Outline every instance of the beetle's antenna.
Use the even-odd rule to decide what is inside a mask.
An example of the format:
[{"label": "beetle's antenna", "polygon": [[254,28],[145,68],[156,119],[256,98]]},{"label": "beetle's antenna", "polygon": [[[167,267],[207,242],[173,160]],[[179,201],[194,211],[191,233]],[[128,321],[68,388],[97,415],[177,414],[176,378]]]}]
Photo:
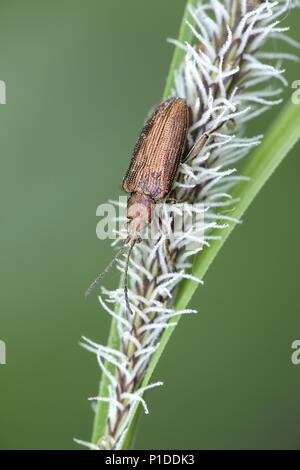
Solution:
[{"label": "beetle's antenna", "polygon": [[107,266],[104,271],[99,274],[86,290],[85,293],[85,297],[88,297],[89,295],[92,291],[106,275],[110,270],[121,255],[128,250],[128,246],[127,247],[126,245],[122,246]]},{"label": "beetle's antenna", "polygon": [[128,272],[130,257],[134,246],[137,241],[137,239],[133,239],[129,247],[128,251],[126,264],[125,268],[124,285],[124,291],[126,306],[128,310],[129,313],[133,316],[134,316],[134,313],[131,308],[129,300],[128,291]]}]

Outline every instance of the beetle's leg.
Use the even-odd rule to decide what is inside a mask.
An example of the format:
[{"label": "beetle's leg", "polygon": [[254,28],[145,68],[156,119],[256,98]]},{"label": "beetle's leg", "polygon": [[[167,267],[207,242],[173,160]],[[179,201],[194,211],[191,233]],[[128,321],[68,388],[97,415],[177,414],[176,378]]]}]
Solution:
[{"label": "beetle's leg", "polygon": [[211,131],[203,133],[203,134],[193,146],[187,154],[187,155],[183,157],[181,162],[183,163],[188,160],[188,159],[193,158],[198,155],[205,145],[207,141],[211,135],[222,127],[224,123],[224,120],[223,122],[213,129]]},{"label": "beetle's leg", "polygon": [[199,154],[199,153],[202,149],[206,143],[211,133],[204,133],[193,146],[187,154],[183,157],[181,162],[183,163]]}]

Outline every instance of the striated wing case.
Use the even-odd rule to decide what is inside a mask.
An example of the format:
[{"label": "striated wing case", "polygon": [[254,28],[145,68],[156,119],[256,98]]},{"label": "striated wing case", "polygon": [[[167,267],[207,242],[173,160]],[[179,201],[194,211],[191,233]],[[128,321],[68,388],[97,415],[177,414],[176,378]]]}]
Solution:
[{"label": "striated wing case", "polygon": [[150,196],[155,200],[162,199],[170,192],[181,158],[185,145],[189,123],[189,108],[185,100],[178,98],[171,98],[164,101],[157,107],[152,115],[146,123],[135,146],[131,162],[123,182],[123,191],[130,193],[142,193]]}]

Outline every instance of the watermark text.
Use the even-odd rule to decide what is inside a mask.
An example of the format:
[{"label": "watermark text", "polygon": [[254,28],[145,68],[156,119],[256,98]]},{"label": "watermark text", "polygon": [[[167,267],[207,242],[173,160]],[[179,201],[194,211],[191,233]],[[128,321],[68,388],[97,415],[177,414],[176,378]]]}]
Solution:
[{"label": "watermark text", "polygon": [[292,343],[291,347],[293,351],[291,356],[291,360],[294,365],[300,365],[300,340],[294,340]]},{"label": "watermark text", "polygon": [[0,340],[0,365],[5,365],[6,363],[6,345],[4,341],[2,340]]}]

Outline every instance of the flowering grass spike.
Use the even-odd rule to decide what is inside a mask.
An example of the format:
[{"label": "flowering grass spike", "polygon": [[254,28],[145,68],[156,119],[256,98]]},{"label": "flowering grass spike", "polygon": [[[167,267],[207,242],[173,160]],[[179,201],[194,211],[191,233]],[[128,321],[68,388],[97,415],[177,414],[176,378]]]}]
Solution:
[{"label": "flowering grass spike", "polygon": [[[179,311],[174,309],[174,294],[179,283],[184,279],[191,279],[200,285],[203,281],[189,274],[194,256],[204,250],[209,250],[210,241],[216,236],[211,231],[219,228],[221,238],[223,227],[238,221],[230,217],[230,210],[236,202],[229,194],[235,184],[245,178],[237,173],[235,165],[248,154],[251,149],[260,144],[263,136],[245,137],[247,122],[281,102],[280,94],[283,86],[287,85],[282,62],[287,59],[295,60],[296,56],[272,51],[273,43],[270,39],[286,42],[293,46],[298,45],[286,35],[287,28],[280,26],[280,20],[284,18],[290,8],[298,6],[298,1],[204,0],[189,8],[188,26],[191,33],[191,41],[183,43],[176,40],[169,40],[184,52],[182,61],[174,76],[174,87],[171,95],[185,99],[191,109],[192,121],[188,134],[188,147],[192,147],[205,132],[210,137],[200,152],[180,165],[177,177],[169,196],[179,203],[187,203],[190,211],[189,226],[177,237],[168,236],[162,231],[134,246],[129,265],[129,286],[128,295],[133,316],[128,314],[123,287],[109,290],[102,287],[99,297],[101,308],[113,318],[118,332],[118,343],[113,347],[103,346],[84,337],[82,343],[85,348],[95,354],[103,376],[108,383],[108,394],[89,398],[107,409],[107,417],[103,435],[93,444],[77,441],[94,449],[121,449],[137,403],[148,413],[148,408],[143,396],[144,391],[163,384],[159,382],[143,386],[143,380],[151,359],[158,347],[164,329],[175,327],[178,315],[189,315],[197,312],[187,309]],[[125,271],[125,256],[116,263],[121,274]],[[204,221],[196,217],[199,211],[204,211]],[[203,234],[200,241],[199,233]]]}]

